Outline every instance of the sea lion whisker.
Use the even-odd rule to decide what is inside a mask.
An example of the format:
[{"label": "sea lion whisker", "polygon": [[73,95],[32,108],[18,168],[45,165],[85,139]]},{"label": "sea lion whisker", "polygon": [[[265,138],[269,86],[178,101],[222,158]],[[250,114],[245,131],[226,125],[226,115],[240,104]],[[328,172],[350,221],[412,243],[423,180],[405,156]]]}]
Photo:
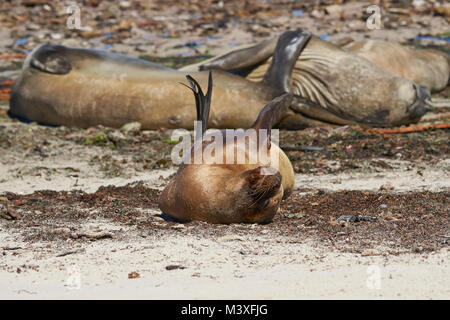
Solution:
[{"label": "sea lion whisker", "polygon": [[270,189],[266,189],[258,195],[256,199],[249,207],[252,207],[262,199],[263,199],[265,195],[267,195]]}]

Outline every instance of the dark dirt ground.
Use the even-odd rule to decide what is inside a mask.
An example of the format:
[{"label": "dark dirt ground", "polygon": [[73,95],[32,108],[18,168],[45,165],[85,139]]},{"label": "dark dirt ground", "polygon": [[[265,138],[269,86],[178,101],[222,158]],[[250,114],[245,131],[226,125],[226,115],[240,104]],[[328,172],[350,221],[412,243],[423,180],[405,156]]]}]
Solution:
[{"label": "dark dirt ground", "polygon": [[[282,236],[299,243],[308,238],[313,239],[324,245],[345,252],[361,253],[365,249],[384,246],[389,248],[389,253],[396,254],[404,252],[420,253],[433,251],[449,245],[450,225],[449,192],[415,192],[403,193],[356,191],[325,192],[318,190],[300,190],[304,193],[298,191],[282,203],[281,211],[270,224],[253,226],[243,224],[225,225],[210,225],[200,222],[191,222],[184,224],[185,228],[175,231],[212,239],[229,234],[231,230],[233,234],[257,235],[264,229],[275,239]],[[56,241],[65,240],[71,237],[71,228],[87,220],[105,219],[117,224],[136,225],[141,234],[163,235],[174,233],[174,227],[180,224],[161,213],[157,213],[160,191],[137,184],[121,187],[109,186],[100,188],[94,193],[85,193],[81,191],[60,192],[45,190],[26,195],[7,193],[5,197],[0,198],[0,217],[9,221],[3,225],[13,232],[19,232],[25,240],[31,243],[38,241]],[[376,221],[341,222],[336,220],[342,215],[353,214],[373,217]],[[78,241],[90,241],[81,237]]]}]

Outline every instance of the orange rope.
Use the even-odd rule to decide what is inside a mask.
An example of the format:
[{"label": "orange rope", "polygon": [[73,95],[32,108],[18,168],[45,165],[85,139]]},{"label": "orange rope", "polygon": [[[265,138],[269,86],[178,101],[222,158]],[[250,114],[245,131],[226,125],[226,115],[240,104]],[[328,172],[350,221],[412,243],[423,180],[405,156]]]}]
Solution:
[{"label": "orange rope", "polygon": [[371,133],[396,134],[394,133],[409,133],[414,132],[423,131],[431,129],[445,129],[450,128],[450,123],[439,123],[437,124],[416,124],[405,127],[396,128],[382,129],[367,129],[366,132]]},{"label": "orange rope", "polygon": [[0,93],[0,100],[10,100],[10,95],[7,93]]},{"label": "orange rope", "polygon": [[20,54],[6,54],[0,55],[0,59],[4,59],[21,58],[25,58],[26,56],[26,54],[18,53]]},{"label": "orange rope", "polygon": [[15,80],[11,80],[13,79],[9,80],[5,80],[0,82],[0,86],[9,86],[14,84]]}]

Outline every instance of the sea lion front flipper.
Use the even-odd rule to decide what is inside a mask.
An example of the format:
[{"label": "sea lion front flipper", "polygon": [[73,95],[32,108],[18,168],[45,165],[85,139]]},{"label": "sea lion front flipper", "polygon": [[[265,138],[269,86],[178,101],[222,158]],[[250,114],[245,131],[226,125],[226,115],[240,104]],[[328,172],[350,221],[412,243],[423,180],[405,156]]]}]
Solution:
[{"label": "sea lion front flipper", "polygon": [[212,95],[212,88],[213,84],[211,71],[210,70],[208,81],[208,89],[205,97],[200,85],[194,78],[188,75],[186,77],[190,84],[190,86],[184,85],[186,84],[180,83],[191,89],[194,94],[195,99],[196,103],[197,117],[197,121],[202,121],[202,137],[205,132],[207,128],[210,110],[211,99]]},{"label": "sea lion front flipper", "polygon": [[233,51],[210,61],[204,63],[199,66],[200,71],[217,69],[226,71],[244,69],[260,64],[271,57],[275,49],[276,43],[276,38],[265,40],[253,46],[246,48]]},{"label": "sea lion front flipper", "polygon": [[308,31],[297,29],[299,30],[285,32],[279,37],[271,64],[263,79],[263,84],[273,88],[278,92],[276,93],[290,92],[290,80],[293,69],[301,52],[311,38],[312,34]]},{"label": "sea lion front flipper", "polygon": [[44,72],[55,74],[66,74],[70,72],[72,68],[71,64],[68,60],[64,55],[63,52],[65,48],[59,45],[52,45],[48,44],[42,46],[36,51],[32,55],[30,63],[30,66]]}]

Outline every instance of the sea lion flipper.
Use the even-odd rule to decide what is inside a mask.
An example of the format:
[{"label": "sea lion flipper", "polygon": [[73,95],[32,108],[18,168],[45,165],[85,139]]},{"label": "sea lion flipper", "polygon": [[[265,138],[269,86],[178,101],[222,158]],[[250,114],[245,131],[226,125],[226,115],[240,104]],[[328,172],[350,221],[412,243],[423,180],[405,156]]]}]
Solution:
[{"label": "sea lion flipper", "polygon": [[288,108],[292,104],[293,95],[289,93],[286,93],[274,99],[262,109],[258,116],[256,120],[253,124],[251,128],[258,132],[258,142],[261,146],[261,141],[259,141],[259,130],[267,130],[267,138],[268,140],[267,147],[270,148],[270,142],[271,128],[279,122],[282,115],[285,114]]},{"label": "sea lion flipper", "polygon": [[206,62],[199,66],[200,71],[217,69],[226,71],[243,69],[251,67],[257,65],[271,57],[275,49],[276,42],[276,38],[263,41],[253,46],[233,51],[226,54],[210,61]]},{"label": "sea lion flipper", "polygon": [[68,60],[64,55],[64,47],[59,45],[52,45],[49,44],[41,46],[37,51],[35,51],[32,55],[30,62],[30,66],[44,72],[55,74],[65,74],[69,73],[72,68],[71,64]]},{"label": "sea lion flipper", "polygon": [[256,130],[265,129],[269,130],[280,121],[281,116],[286,112],[292,101],[293,95],[289,93],[284,94],[279,96],[274,99],[263,108],[259,114],[255,122],[253,123],[252,128]]},{"label": "sea lion flipper", "polygon": [[190,86],[186,86],[191,89],[194,94],[195,99],[196,103],[197,117],[197,121],[202,121],[202,135],[204,134],[207,128],[210,110],[210,106],[212,94],[212,88],[213,84],[211,71],[210,70],[208,80],[208,89],[206,95],[204,95],[200,85],[194,78],[188,75],[186,77],[190,84]]},{"label": "sea lion flipper", "polygon": [[270,67],[264,76],[263,81],[264,84],[275,89],[279,93],[286,92],[290,92],[290,80],[293,69],[301,52],[308,42],[312,35],[309,31],[298,29],[298,30],[285,32],[279,37]]}]

